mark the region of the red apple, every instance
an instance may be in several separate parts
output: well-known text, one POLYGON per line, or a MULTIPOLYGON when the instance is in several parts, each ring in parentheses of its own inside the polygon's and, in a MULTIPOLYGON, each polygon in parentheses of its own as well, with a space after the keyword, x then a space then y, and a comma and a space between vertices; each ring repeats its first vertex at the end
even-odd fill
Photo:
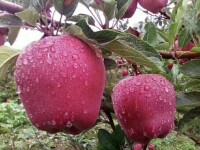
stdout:
POLYGON ((121 75, 124 76, 125 76, 129 75, 129 71, 126 69, 122 69, 121 71, 121 75))
POLYGON ((173 63, 171 63, 167 65, 167 67, 170 71, 173 67, 173 63))
POLYGON ((8 28, 0 28, 0 47, 2 44, 3 46, 6 41, 6 37, 8 34, 8 30, 9 32, 8 28))
POLYGON ((156 14, 156 13, 160 12, 163 8, 167 6, 168 0, 138 0, 138 3, 145 9, 151 12, 156 14))
POLYGON ((152 139, 157 138, 162 138, 172 131, 174 127, 174 115, 176 104, 176 94, 172 85, 166 78, 160 75, 154 74, 145 74, 143 75, 133 76, 125 78, 118 83, 113 90, 112 99, 115 112, 120 124, 124 130, 125 134, 131 139, 136 142, 143 144, 148 144, 152 139))
POLYGON ((133 150, 143 150, 143 148, 142 144, 135 144, 133 148, 133 150))
POLYGON ((154 144, 149 144, 148 147, 149 150, 156 150, 156 148, 154 144))
POLYGON ((131 4, 125 13, 122 18, 131 18, 134 14, 137 8, 137 6, 138 0, 133 0, 131 4))
POLYGON ((141 36, 140 35, 140 33, 136 30, 130 27, 129 26, 128 33, 129 33, 137 37, 141 36))
POLYGON ((177 39, 174 44, 174 51, 190 51, 194 46, 195 48, 195 44, 193 42, 189 42, 184 48, 180 48, 179 45, 179 43, 177 39))
POLYGON ((95 123, 98 117, 102 97, 105 84, 105 69, 102 57, 100 52, 79 39, 69 35, 63 35, 61 36, 47 37, 31 44, 25 50, 18 58, 14 75, 19 95, 29 118, 33 125, 37 127, 38 129, 46 131, 50 133, 63 132, 73 134, 78 134, 92 127, 95 123))

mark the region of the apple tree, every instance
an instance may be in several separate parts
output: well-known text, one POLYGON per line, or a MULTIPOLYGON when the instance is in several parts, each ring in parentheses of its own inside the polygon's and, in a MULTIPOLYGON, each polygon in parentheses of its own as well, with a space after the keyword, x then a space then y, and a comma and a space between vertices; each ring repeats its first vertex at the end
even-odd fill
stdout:
POLYGON ((7 77, 8 72, 14 72, 15 81, 18 93, 30 121, 36 128, 53 134, 59 132, 75 135, 85 132, 100 122, 108 123, 112 130, 99 129, 97 136, 99 140, 97 150, 106 150, 132 149, 136 150, 156 149, 156 145, 150 144, 152 139, 159 138, 164 138, 171 132, 175 131, 186 135, 199 144, 200 114, 200 103, 199 99, 200 93, 200 49, 199 45, 200 33, 199 27, 200 23, 200 0, 194 0, 78 0, 46 0, 12 1, 0 0, 0 81, 7 77), (6 41, 12 45, 15 41, 21 28, 37 30, 44 34, 41 39, 30 44, 22 50, 16 50, 4 45, 6 41), (138 27, 129 27, 127 23, 130 18, 134 18, 134 12, 141 8, 146 14, 146 20, 138 27), (89 10, 90 14, 81 14, 73 15, 78 5, 82 5, 89 10), (59 12, 60 16, 59 21, 55 21, 55 11, 59 12))

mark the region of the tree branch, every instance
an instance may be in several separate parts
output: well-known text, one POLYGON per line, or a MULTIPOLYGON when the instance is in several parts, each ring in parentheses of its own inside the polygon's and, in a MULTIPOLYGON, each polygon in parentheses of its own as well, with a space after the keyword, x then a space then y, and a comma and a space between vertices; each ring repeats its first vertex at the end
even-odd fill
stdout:
POLYGON ((23 11, 23 7, 14 3, 6 1, 7 0, 0 0, 0 10, 5 11, 6 11, 13 14, 18 12, 23 11))
POLYGON ((160 51, 160 55, 161 55, 163 59, 176 59, 174 58, 179 59, 186 58, 193 59, 199 57, 200 57, 200 52, 190 52, 186 51, 188 52, 184 51, 180 51, 172 52, 160 51))

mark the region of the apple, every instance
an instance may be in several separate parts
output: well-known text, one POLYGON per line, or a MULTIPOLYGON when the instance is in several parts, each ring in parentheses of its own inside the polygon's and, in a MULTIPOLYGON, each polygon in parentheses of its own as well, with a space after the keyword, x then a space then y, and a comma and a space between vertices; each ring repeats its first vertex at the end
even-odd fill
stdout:
POLYGON ((149 150, 156 150, 156 148, 154 144, 149 144, 148 147, 149 150))
POLYGON ((133 0, 129 7, 123 16, 122 19, 125 18, 131 18, 134 14, 137 8, 138 0, 133 0))
POLYGON ((195 48, 195 44, 193 42, 189 42, 184 48, 179 47, 179 43, 177 39, 174 44, 174 51, 190 51, 194 46, 195 48))
POLYGON ((6 37, 8 34, 8 30, 9 32, 8 28, 0 28, 0 47, 2 44, 3 46, 6 41, 6 37))
POLYGON ((136 144, 135 144, 133 148, 133 150, 143 150, 143 148, 142 144, 138 144, 140 143, 136 144))
POLYGON ((140 35, 140 33, 136 30, 130 27, 129 27, 127 31, 129 31, 127 32, 137 37, 141 36, 140 35))
POLYGON ((116 86, 114 87, 112 95, 112 100, 115 113, 118 119, 120 124, 124 130, 125 134, 131 139, 136 142, 143 144, 148 144, 152 139, 157 138, 163 138, 174 129, 174 119, 176 103, 176 94, 174 90, 173 85, 164 77, 160 75, 154 74, 144 74, 142 75, 128 77, 118 82, 116 86))
POLYGON ((129 75, 129 71, 126 69, 122 69, 121 71, 121 75, 124 76, 125 76, 129 75))
POLYGON ((138 0, 138 3, 145 9, 155 14, 160 12, 163 8, 167 6, 168 0, 138 0))
POLYGON ((60 36, 50 36, 33 43, 26 47, 24 51, 20 55, 17 60, 16 67, 14 72, 15 80, 21 101, 32 124, 41 130, 51 133, 63 132, 75 135, 91 128, 95 123, 99 114, 101 101, 105 85, 105 69, 101 53, 96 48, 91 46, 77 38, 69 35, 62 35, 60 36))

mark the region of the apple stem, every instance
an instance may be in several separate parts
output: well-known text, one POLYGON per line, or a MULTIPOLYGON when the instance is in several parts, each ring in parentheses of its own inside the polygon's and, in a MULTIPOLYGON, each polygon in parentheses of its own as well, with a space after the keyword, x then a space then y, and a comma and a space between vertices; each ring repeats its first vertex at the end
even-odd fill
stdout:
POLYGON ((105 110, 104 108, 104 111, 107 117, 108 117, 109 123, 113 131, 115 130, 115 127, 112 116, 109 110, 105 110))

